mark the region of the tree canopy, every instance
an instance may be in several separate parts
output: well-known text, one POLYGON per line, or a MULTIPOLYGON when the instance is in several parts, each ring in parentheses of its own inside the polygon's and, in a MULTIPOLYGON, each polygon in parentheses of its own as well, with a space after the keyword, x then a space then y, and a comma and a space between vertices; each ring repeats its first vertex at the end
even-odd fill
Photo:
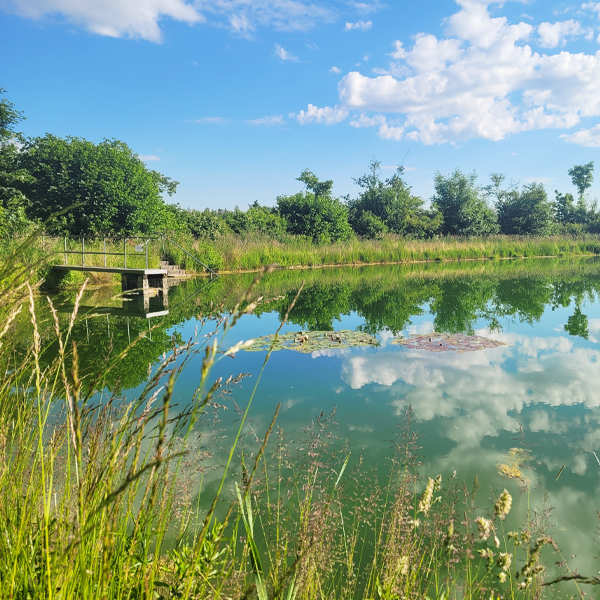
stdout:
POLYGON ((424 210, 422 199, 411 194, 411 189, 403 179, 404 167, 400 166, 392 176, 384 181, 380 175, 380 162, 373 159, 370 163, 368 173, 353 181, 363 189, 357 199, 349 201, 350 221, 353 227, 358 234, 365 237, 377 237, 387 231, 418 237, 428 237, 439 228, 441 221, 441 215, 424 210))
POLYGON ((475 173, 466 175, 457 169, 449 176, 444 176, 440 172, 436 172, 434 180, 435 194, 432 199, 434 205, 443 215, 442 233, 452 235, 486 235, 499 231, 495 212, 488 206, 483 197, 481 188, 476 184, 477 177, 475 173))
POLYGON ((277 208, 281 216, 286 220, 289 233, 311 237, 314 241, 323 242, 348 240, 352 235, 352 230, 348 221, 348 209, 340 200, 331 196, 332 180, 320 182, 311 171, 305 169, 298 179, 305 183, 307 190, 291 196, 278 196, 277 201, 277 208))
POLYGON ((134 234, 158 231, 166 228, 173 213, 168 210, 161 194, 165 192, 172 196, 178 183, 153 170, 148 170, 142 160, 122 141, 107 139, 98 144, 76 137, 61 138, 48 134, 27 141, 19 156, 19 164, 30 173, 32 179, 23 183, 22 190, 29 199, 28 214, 31 218, 45 221, 53 217, 48 227, 57 232, 73 234, 134 234))
MULTIPOLYGON (((23 135, 15 130, 18 124, 25 118, 21 112, 15 109, 14 104, 3 97, 0 101, 0 236, 19 233, 25 230, 29 223, 25 215, 25 211, 27 199, 19 188, 30 179, 29 173, 18 165, 19 152, 19 147, 23 142, 23 135)), ((0 96, 5 95, 5 90, 0 87, 0 96)))

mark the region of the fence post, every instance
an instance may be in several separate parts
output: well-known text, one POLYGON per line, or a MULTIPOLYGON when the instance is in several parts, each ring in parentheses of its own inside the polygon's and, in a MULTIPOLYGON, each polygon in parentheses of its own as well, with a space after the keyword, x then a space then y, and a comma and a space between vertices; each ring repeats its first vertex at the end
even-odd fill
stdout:
POLYGON ((104 238, 103 241, 104 262, 104 267, 107 267, 106 247, 106 238, 104 238))
POLYGON ((127 246, 127 238, 124 238, 124 268, 127 268, 127 254, 126 250, 127 246))
POLYGON ((64 239, 64 263, 66 267, 67 265, 67 237, 65 234, 64 239))
POLYGON ((148 258, 148 241, 147 239, 145 246, 145 255, 146 269, 150 268, 149 267, 148 258))
POLYGON ((85 239, 83 235, 82 237, 82 266, 84 266, 85 262, 85 239))

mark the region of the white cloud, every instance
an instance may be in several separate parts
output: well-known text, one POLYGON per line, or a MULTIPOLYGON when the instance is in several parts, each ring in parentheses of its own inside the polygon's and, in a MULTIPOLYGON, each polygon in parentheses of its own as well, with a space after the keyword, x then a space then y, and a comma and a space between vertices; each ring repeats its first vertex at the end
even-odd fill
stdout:
POLYGON ((298 57, 294 56, 287 51, 281 46, 279 44, 275 44, 275 53, 277 57, 283 61, 291 61, 298 62, 298 57))
POLYGON ((296 0, 195 0, 195 6, 205 14, 213 16, 217 24, 230 27, 237 33, 245 35, 261 27, 268 27, 281 31, 305 31, 312 28, 318 24, 332 22, 337 14, 331 9, 316 2, 296 0), (236 25, 242 25, 242 29, 237 29, 236 25))
POLYGON ((375 115, 371 117, 367 116, 364 112, 358 116, 354 117, 350 124, 351 126, 356 128, 371 127, 381 125, 386 122, 385 116, 381 115, 375 115))
POLYGON ((572 20, 553 23, 545 22, 541 23, 538 28, 539 43, 542 47, 549 48, 554 48, 560 45, 564 45, 566 36, 577 36, 585 33, 580 23, 572 20))
POLYGON ((589 129, 582 129, 570 135, 566 134, 561 135, 560 137, 571 143, 579 144, 585 147, 600 147, 600 123, 589 129))
MULTIPOLYGON (((390 66, 378 76, 369 77, 356 71, 346 74, 337 85, 342 107, 367 113, 394 114, 395 126, 380 126, 380 137, 398 139, 404 138, 428 144, 455 142, 476 138, 499 140, 524 131, 553 128, 566 129, 576 126, 583 117, 600 117, 600 54, 571 53, 541 54, 533 51, 527 42, 535 30, 529 23, 510 24, 506 17, 492 17, 489 13, 487 0, 458 0, 460 10, 446 20, 446 38, 438 38, 429 34, 417 34, 411 48, 405 48, 401 41, 396 41, 390 66)), ((567 141, 591 143, 585 131, 567 141)), ((558 44, 566 31, 574 32, 577 28, 568 22, 559 32, 558 44)), ((549 31, 545 31, 545 41, 555 43, 549 31)))
POLYGON ((335 74, 340 74, 342 71, 343 70, 336 66, 332 66, 330 70, 329 71, 335 74))
POLYGON ((348 114, 347 110, 328 106, 320 108, 314 105, 309 104, 306 111, 302 110, 297 114, 293 113, 290 113, 290 118, 296 118, 301 125, 313 122, 318 123, 323 123, 328 125, 340 122, 347 118, 348 114))
POLYGON ((373 24, 371 20, 365 21, 361 20, 356 22, 346 22, 344 30, 346 31, 350 31, 355 29, 360 30, 367 30, 371 28, 373 24))
POLYGON ((600 2, 595 3, 593 2, 582 3, 581 8, 584 10, 589 10, 597 13, 597 17, 600 18, 600 2))
POLYGON ((160 157, 153 155, 138 155, 139 159, 145 162, 160 161, 160 157))
POLYGON ((167 18, 192 24, 207 23, 227 28, 247 38, 259 27, 269 27, 281 31, 305 31, 318 24, 332 22, 336 16, 336 12, 316 2, 295 0, 163 0, 0 0, 0 9, 27 18, 37 20, 59 16, 67 22, 96 34, 113 37, 126 37, 143 39, 154 42, 162 42, 161 20, 167 18))
POLYGON ((183 0, 94 0, 9 0, 2 3, 3 9, 29 19, 40 20, 49 17, 60 16, 69 23, 99 35, 118 38, 126 37, 157 42, 162 42, 162 32, 158 24, 162 19, 167 18, 192 24, 205 22, 205 18, 195 7, 183 0))
POLYGON ((381 10, 387 6, 383 3, 378 0, 374 0, 376 1, 370 3, 362 2, 358 2, 354 1, 350 3, 358 13, 367 14, 381 10))
POLYGON ((198 119, 185 121, 187 122, 198 124, 223 124, 226 122, 226 118, 216 116, 210 117, 203 117, 198 119))
POLYGON ((275 115, 273 116, 267 116, 247 121, 248 125, 259 126, 268 126, 281 125, 285 124, 285 119, 284 121, 283 115, 275 115))

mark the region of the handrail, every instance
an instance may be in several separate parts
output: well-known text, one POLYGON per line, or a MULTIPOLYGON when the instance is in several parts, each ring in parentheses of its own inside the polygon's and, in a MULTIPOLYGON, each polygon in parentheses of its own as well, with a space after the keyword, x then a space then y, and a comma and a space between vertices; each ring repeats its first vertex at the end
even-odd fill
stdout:
POLYGON ((169 242, 175 246, 203 267, 210 272, 211 276, 219 277, 219 275, 209 267, 201 261, 187 251, 169 238, 165 234, 160 234, 161 237, 169 242))
MULTIPOLYGON (((67 254, 73 254, 80 255, 82 259, 82 265, 85 266, 85 255, 104 255, 104 261, 106 267, 106 256, 120 256, 124 257, 124 268, 127 268, 127 243, 133 237, 117 236, 102 236, 104 244, 104 250, 101 252, 85 250, 85 238, 91 239, 95 239, 100 236, 64 235, 64 249, 56 253, 59 254, 64 254, 65 266, 67 266, 67 254), (110 239, 116 241, 123 240, 123 252, 106 252, 106 239, 110 239), (81 239, 81 250, 75 251, 67 250, 67 238, 72 239, 81 239)), ((156 239, 163 239, 163 251, 164 249, 164 240, 172 244, 190 258, 209 272, 211 277, 219 277, 218 273, 182 247, 162 233, 158 233, 149 237, 143 236, 134 236, 133 239, 137 238, 147 240, 141 244, 145 250, 145 256, 146 268, 148 268, 148 245, 151 240, 156 239)), ((42 231, 42 246, 43 248, 45 235, 42 231)))

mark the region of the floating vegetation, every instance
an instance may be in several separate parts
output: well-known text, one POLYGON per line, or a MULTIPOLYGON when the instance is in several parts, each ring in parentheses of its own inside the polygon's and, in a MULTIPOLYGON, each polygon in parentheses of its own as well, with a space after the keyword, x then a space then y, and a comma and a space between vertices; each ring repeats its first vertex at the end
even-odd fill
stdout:
MULTIPOLYGON (((273 346, 273 351, 286 349, 293 350, 303 353, 309 353, 325 349, 344 349, 357 347, 376 346, 380 344, 374 336, 357 331, 345 330, 338 331, 316 331, 306 332, 302 331, 279 334, 273 346)), ((253 345, 245 351, 268 351, 273 343, 275 335, 269 335, 256 338, 253 345)))
POLYGON ((426 335, 412 335, 408 338, 397 338, 391 341, 394 344, 401 345, 409 349, 416 349, 425 350, 433 352, 443 352, 450 351, 462 353, 499 347, 508 345, 506 343, 476 335, 457 334, 449 333, 440 333, 434 332, 426 335))

